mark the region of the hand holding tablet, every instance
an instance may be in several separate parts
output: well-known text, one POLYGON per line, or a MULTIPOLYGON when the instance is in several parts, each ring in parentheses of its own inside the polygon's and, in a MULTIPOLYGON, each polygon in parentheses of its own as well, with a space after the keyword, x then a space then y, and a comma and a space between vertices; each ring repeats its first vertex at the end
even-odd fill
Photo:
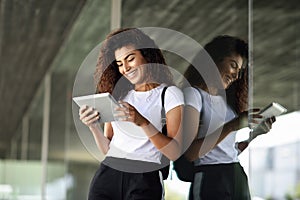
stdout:
POLYGON ((287 110, 287 109, 283 107, 283 106, 278 103, 274 102, 273 102, 267 106, 260 111, 259 114, 263 116, 264 118, 268 118, 274 116, 275 116, 275 117, 280 115, 288 111, 287 110))
POLYGON ((252 132, 257 133, 266 132, 270 131, 266 129, 269 127, 266 127, 266 119, 267 119, 274 116, 275 117, 276 117, 288 111, 287 110, 287 109, 278 103, 274 102, 273 102, 261 110, 258 114, 262 115, 263 117, 262 121, 256 126, 253 128, 252 132))
POLYGON ((107 93, 101 93, 99 94, 95 94, 83 96, 74 97, 73 99, 76 104, 80 107, 84 105, 95 108, 101 115, 100 122, 107 122, 116 121, 115 117, 114 116, 114 112, 116 108, 121 106, 114 98, 111 94, 107 93))

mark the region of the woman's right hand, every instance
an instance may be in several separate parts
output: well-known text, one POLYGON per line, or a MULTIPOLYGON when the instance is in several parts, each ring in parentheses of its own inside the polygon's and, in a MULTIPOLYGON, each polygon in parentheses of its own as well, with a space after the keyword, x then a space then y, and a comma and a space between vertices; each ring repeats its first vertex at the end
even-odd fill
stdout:
POLYGON ((242 112, 235 120, 236 124, 236 130, 247 127, 251 128, 256 125, 260 123, 264 117, 257 113, 261 110, 257 108, 254 109, 251 109, 247 111, 242 112))
POLYGON ((90 127, 96 125, 98 121, 100 118, 100 113, 92 107, 86 106, 88 105, 84 105, 80 107, 79 112, 79 117, 82 122, 87 126, 90 127))

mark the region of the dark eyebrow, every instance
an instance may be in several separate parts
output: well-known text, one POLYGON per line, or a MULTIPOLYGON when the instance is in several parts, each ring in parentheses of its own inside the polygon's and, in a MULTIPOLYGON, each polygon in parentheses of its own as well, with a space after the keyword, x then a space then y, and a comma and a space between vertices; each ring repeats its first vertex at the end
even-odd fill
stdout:
MULTIPOLYGON (((134 55, 136 54, 133 52, 129 54, 123 59, 126 60, 129 56, 134 55)), ((116 62, 120 62, 120 60, 116 60, 116 62)))

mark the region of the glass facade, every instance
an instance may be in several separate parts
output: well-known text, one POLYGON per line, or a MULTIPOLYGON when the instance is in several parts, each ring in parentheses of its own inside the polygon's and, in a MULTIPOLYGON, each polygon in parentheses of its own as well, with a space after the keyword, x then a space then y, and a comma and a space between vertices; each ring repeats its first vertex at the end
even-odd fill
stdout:
MULTIPOLYGON (((161 1, 119 0, 86 0, 84 5, 70 32, 58 52, 49 70, 44 78, 16 130, 5 159, 0 160, 0 199, 23 200, 45 199, 50 200, 79 200, 86 199, 90 182, 99 165, 99 154, 81 140, 83 136, 91 139, 90 131, 85 130, 79 135, 73 118, 72 107, 72 93, 77 71, 86 57, 105 37, 110 31, 112 26, 112 9, 114 3, 121 4, 120 15, 120 21, 121 27, 163 27, 183 33, 203 45, 213 37, 222 34, 236 35, 246 39, 249 38, 253 54, 252 89, 250 96, 253 106, 263 107, 268 101, 284 102, 289 112, 286 116, 279 117, 277 121, 279 125, 274 127, 270 133, 253 142, 246 152, 241 155, 241 162, 247 172, 253 197, 268 199, 293 199, 300 198, 300 138, 299 134, 300 106, 300 78, 299 70, 295 72, 295 66, 299 66, 299 20, 300 16, 297 7, 283 2, 268 4, 254 0, 206 1, 202 0, 176 1, 171 0, 161 1), (271 84, 261 74, 267 75, 271 74, 275 78, 271 84), (285 24, 284 29, 277 29, 278 23, 285 24), (282 134, 293 140, 288 141, 281 138, 282 134), (290 90, 285 89, 286 82, 289 82, 290 90), (291 124, 290 115, 296 120, 291 124), (267 40, 272 34, 272 40, 267 40), (266 145, 269 140, 273 141, 266 145)), ((189 183, 181 182, 176 176, 175 172, 171 172, 169 179, 165 181, 166 193, 166 199, 187 199, 189 183)), ((186 60, 172 52, 165 52, 167 63, 177 71, 183 73, 188 64, 186 60)), ((81 93, 85 93, 87 89, 83 87, 81 93)))
POLYGON ((87 195, 90 182, 99 164, 97 160, 89 154, 82 144, 75 128, 72 113, 72 93, 75 76, 78 69, 86 56, 96 45, 102 41, 107 33, 110 29, 110 19, 111 1, 107 0, 99 0, 95 1, 86 1, 84 6, 64 44, 60 49, 47 75, 50 79, 47 81, 44 79, 30 105, 27 114, 23 116, 23 121, 19 124, 16 135, 11 142, 11 149, 8 154, 6 159, 0 161, 0 199, 23 200, 39 200, 43 199, 52 200, 77 200, 87 199, 87 195), (99 26, 90 26, 90 23, 95 24, 99 26), (77 40, 82 40, 79 46, 77 40), (46 96, 46 91, 50 91, 46 96))

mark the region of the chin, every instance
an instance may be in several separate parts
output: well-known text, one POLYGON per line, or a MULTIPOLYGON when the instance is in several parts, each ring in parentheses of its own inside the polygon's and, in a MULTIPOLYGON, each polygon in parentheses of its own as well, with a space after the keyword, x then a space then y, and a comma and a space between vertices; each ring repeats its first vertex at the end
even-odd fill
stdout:
POLYGON ((224 89, 226 90, 227 89, 232 85, 230 84, 228 84, 224 89))
POLYGON ((139 84, 139 81, 137 80, 130 80, 130 83, 134 85, 139 84))
POLYGON ((228 84, 224 82, 223 82, 222 86, 223 84, 223 89, 228 89, 230 85, 231 84, 228 84))

